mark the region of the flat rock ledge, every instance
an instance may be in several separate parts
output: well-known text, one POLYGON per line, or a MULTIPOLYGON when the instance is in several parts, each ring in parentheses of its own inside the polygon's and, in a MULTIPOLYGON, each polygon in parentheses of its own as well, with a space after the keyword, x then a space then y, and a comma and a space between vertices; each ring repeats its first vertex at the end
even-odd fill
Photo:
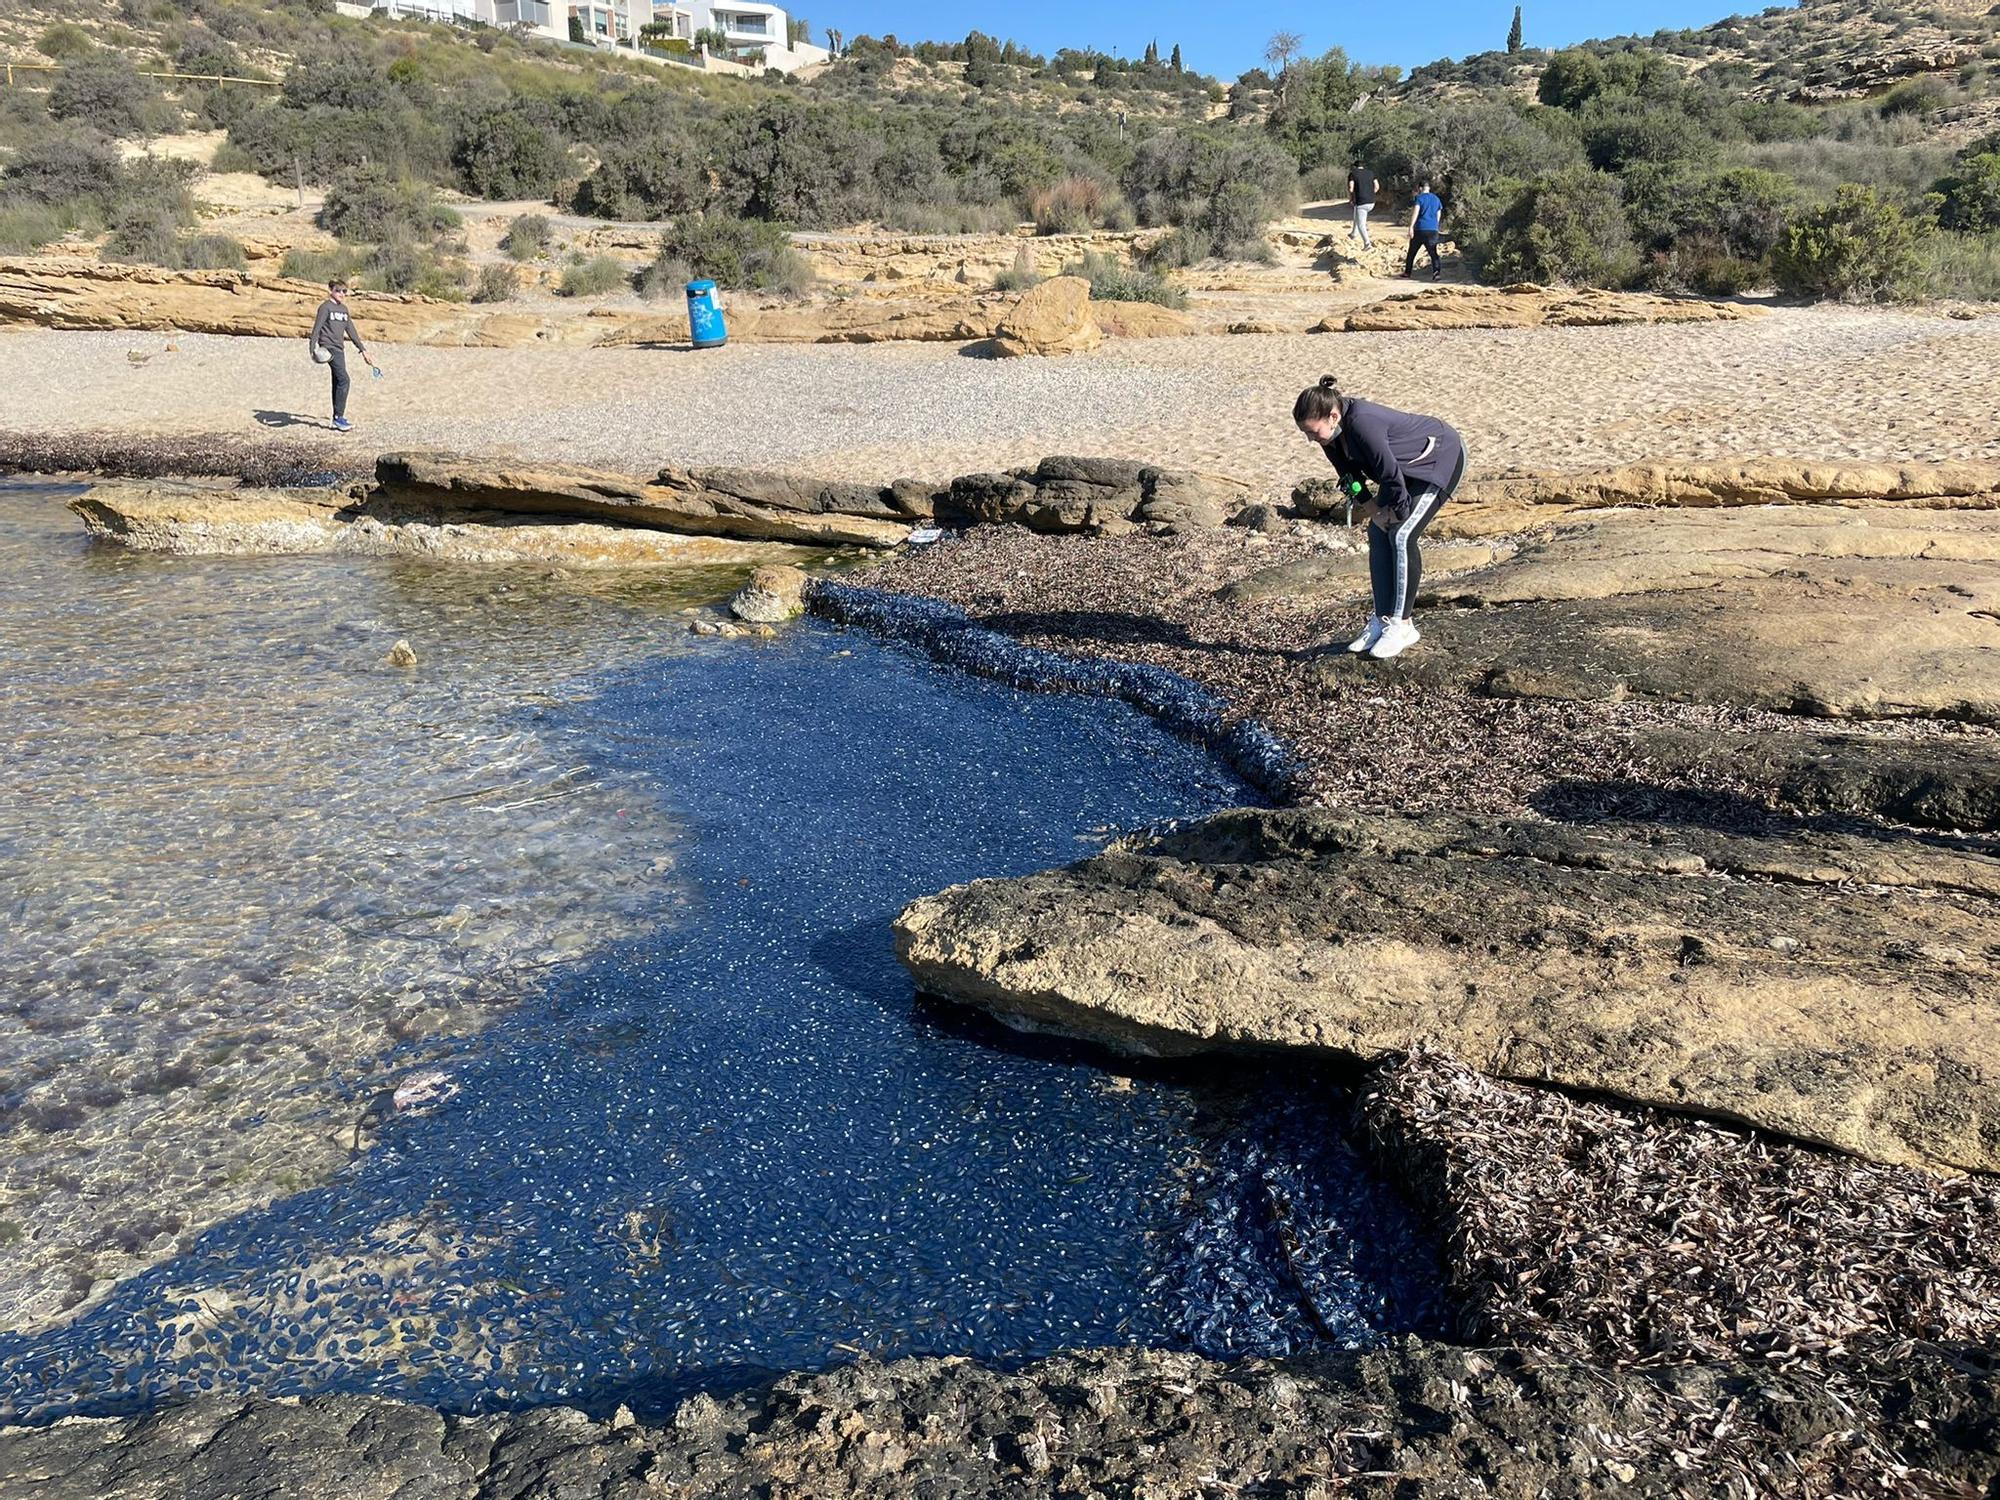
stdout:
POLYGON ((1457 329, 1601 326, 1640 323, 1724 322, 1764 316, 1763 308, 1734 303, 1585 288, 1553 288, 1528 282, 1501 287, 1434 287, 1390 297, 1324 321, 1309 332, 1371 332, 1457 329))
POLYGON ((0 1429, 0 1493, 67 1500, 630 1500, 654 1496, 844 1500, 848 1497, 1141 1496, 1162 1500, 1231 1494, 1400 1497, 1761 1495, 1799 1500, 1861 1493, 1900 1496, 1982 1493, 2000 1468, 1989 1439, 1999 1413, 1990 1357, 1975 1349, 1920 1347, 1889 1362, 1861 1353, 1829 1367, 1729 1361, 1652 1371, 1611 1372, 1511 1351, 1470 1350, 1412 1340, 1374 1353, 1219 1365, 1187 1354, 1118 1350, 1060 1356, 1005 1373, 962 1359, 908 1359, 791 1376, 738 1396, 689 1398, 660 1427, 563 1408, 467 1419, 376 1396, 292 1401, 213 1396, 139 1419, 74 1420, 43 1429, 0 1429))
POLYGON ((649 479, 587 468, 425 452, 382 455, 371 478, 342 489, 127 480, 100 482, 72 505, 93 535, 139 549, 193 554, 342 552, 477 561, 556 561, 585 566, 782 561, 770 547, 891 549, 931 520, 959 526, 987 522, 1074 533, 1168 532, 1223 524, 1244 500, 1246 487, 1225 479, 1115 460, 1057 457, 1009 473, 969 475, 941 488, 903 479, 887 485, 815 480, 781 473, 727 467, 665 468, 649 479))
POLYGON ((1991 997, 2000 974, 2000 857, 1953 841, 1814 833, 1752 838, 1697 829, 1608 824, 1589 827, 1440 815, 1412 818, 1294 809, 1232 811, 1158 837, 1138 837, 1067 869, 960 886, 910 904, 896 920, 898 950, 922 991, 1019 1021, 1158 1055, 1283 1050, 1372 1062, 1430 1047, 1485 1073, 1739 1122, 1884 1162, 1944 1170, 2000 1171, 2000 1049, 1991 997))

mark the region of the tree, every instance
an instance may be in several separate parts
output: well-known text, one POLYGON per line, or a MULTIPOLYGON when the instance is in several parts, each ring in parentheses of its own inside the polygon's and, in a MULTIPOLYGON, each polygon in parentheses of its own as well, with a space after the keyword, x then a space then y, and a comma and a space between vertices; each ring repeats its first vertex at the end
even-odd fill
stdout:
POLYGON ((1515 5, 1512 22, 1507 38, 1506 51, 1511 54, 1521 52, 1523 45, 1523 18, 1521 6, 1515 5))
POLYGON ((1146 64, 1157 64, 1160 59, 1156 40, 1150 41, 1145 50, 1143 59, 1146 64))
POLYGON ((1291 60, 1298 55, 1302 47, 1302 38, 1294 33, 1281 31, 1271 36, 1264 53, 1264 58, 1278 70, 1276 82, 1279 106, 1284 104, 1288 88, 1291 60))
POLYGON ((1184 66, 1180 47, 1177 42, 1172 49, 1169 66, 1174 73, 1178 74, 1184 72, 1184 66))
POLYGON ((838 57, 842 54, 843 32, 836 28, 828 28, 826 32, 827 48, 831 56, 838 57))

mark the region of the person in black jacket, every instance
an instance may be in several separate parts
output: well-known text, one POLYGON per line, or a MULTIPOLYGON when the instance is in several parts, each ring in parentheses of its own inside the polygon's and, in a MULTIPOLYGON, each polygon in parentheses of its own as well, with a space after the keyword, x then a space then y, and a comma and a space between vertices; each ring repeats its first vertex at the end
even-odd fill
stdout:
POLYGON ((1348 650, 1382 660, 1398 655, 1421 638, 1410 615, 1421 581, 1420 539, 1429 522, 1462 481, 1467 457, 1463 441, 1453 428, 1436 418, 1401 411, 1342 394, 1330 374, 1299 394, 1294 409, 1294 421, 1305 435, 1320 445, 1344 483, 1373 487, 1374 507, 1369 536, 1373 613, 1364 632, 1349 644, 1348 650))

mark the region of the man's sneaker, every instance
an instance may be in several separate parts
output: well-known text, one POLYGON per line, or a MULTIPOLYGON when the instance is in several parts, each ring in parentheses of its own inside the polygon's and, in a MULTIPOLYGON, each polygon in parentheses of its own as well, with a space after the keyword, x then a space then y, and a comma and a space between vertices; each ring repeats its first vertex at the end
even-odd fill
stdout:
POLYGON ((1406 618, 1400 618, 1386 623, 1378 639, 1368 648, 1367 653, 1372 659, 1383 660, 1390 659, 1400 654, 1419 641, 1420 634, 1413 622, 1406 618))
POLYGON ((343 433, 353 431, 353 425, 351 421, 343 417, 333 419, 332 426, 333 430, 343 433))
POLYGON ((1349 643, 1346 649, 1350 652, 1358 654, 1369 651, 1382 639, 1385 629, 1385 622, 1381 616, 1371 616, 1366 628, 1362 634, 1349 643))

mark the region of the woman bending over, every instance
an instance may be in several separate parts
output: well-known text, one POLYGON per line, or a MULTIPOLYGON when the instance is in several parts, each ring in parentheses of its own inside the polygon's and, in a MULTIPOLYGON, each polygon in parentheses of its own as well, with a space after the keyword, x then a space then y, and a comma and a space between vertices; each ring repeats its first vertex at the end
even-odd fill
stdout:
POLYGON ((1421 577, 1420 537, 1439 508, 1449 499, 1463 477, 1467 458, 1463 440, 1451 426, 1433 417, 1400 411, 1341 393, 1330 375, 1298 396, 1293 415, 1299 429, 1321 447, 1346 486, 1373 486, 1375 505, 1369 535, 1373 613, 1364 632, 1349 643, 1348 650, 1382 660, 1398 655, 1421 638, 1411 616, 1421 577))

